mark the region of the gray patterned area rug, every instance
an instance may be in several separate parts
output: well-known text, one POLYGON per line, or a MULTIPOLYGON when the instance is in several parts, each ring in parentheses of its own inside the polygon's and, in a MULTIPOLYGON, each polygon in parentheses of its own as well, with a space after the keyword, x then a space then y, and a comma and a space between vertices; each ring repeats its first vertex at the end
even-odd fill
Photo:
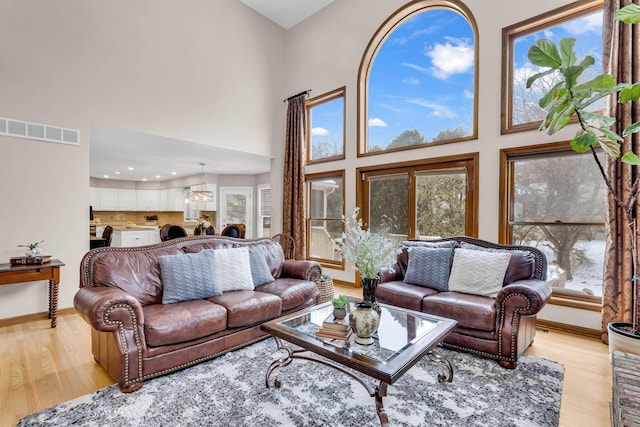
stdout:
MULTIPOLYGON (((321 364, 297 359, 285 367, 276 369, 270 380, 277 375, 282 381, 281 388, 265 388, 264 379, 267 368, 278 354, 272 338, 187 369, 147 381, 139 391, 125 395, 114 385, 28 416, 19 421, 18 426, 63 425, 101 426, 379 426, 374 402, 363 386, 346 375, 321 364)), ((516 370, 503 369, 495 361, 468 354, 440 349, 454 365, 454 379, 452 383, 437 383, 437 374, 443 370, 441 365, 424 358, 388 389, 384 404, 392 426, 508 426, 525 427, 558 425, 564 368, 558 363, 532 356, 523 355, 516 370)))

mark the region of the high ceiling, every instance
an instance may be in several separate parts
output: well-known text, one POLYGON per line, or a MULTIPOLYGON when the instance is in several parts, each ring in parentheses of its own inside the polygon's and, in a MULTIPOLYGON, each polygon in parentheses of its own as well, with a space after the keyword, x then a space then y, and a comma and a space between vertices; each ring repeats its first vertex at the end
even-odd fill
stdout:
POLYGON ((289 29, 333 2, 335 0, 239 0, 243 3, 269 19, 285 29, 289 29))
MULTIPOLYGON (((93 125, 91 129, 90 176, 95 178, 137 181, 163 181, 201 173, 220 174, 255 174, 270 172, 270 161, 268 157, 158 136, 145 134, 122 129, 93 125)), ((285 29, 289 29, 333 2, 335 0, 240 0, 241 2, 285 29)))

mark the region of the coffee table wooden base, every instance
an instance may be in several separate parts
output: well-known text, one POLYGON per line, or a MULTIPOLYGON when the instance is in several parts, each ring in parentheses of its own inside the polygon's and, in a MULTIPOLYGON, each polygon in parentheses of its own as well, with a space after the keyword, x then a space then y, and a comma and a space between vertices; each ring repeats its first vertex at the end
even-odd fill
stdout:
MULTIPOLYGON (((280 339, 274 336, 277 348, 277 351, 284 351, 286 355, 273 361, 268 368, 265 377, 265 384, 266 388, 270 388, 269 379, 274 370, 288 366, 295 359, 302 359, 319 363, 337 370, 351 377, 363 386, 369 395, 375 399, 376 410, 381 424, 381 426, 389 426, 389 420, 383 404, 383 399, 387 394, 388 383, 381 381, 374 387, 370 384, 357 376, 340 365, 326 359, 321 359, 310 350, 300 349, 292 349, 284 345, 280 339)), ((439 373, 437 377, 439 382, 452 382, 453 378, 453 369, 451 364, 444 355, 431 351, 427 355, 431 361, 444 364, 447 369, 447 374, 439 373)), ((280 388, 282 383, 280 379, 276 376, 273 384, 275 388, 280 388)))

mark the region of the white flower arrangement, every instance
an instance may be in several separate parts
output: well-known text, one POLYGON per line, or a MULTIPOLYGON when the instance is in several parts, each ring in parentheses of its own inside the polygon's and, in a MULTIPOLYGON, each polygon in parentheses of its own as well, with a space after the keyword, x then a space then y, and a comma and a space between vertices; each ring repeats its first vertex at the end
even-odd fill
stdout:
POLYGON ((347 261, 355 264, 355 269, 359 271, 362 278, 372 279, 377 277, 381 268, 392 266, 396 261, 398 246, 396 242, 386 232, 373 233, 362 228, 363 222, 358 217, 359 209, 357 206, 349 217, 342 216, 342 219, 345 225, 345 232, 342 233, 342 241, 338 243, 338 248, 343 258, 347 261))
POLYGON ((212 224, 208 221, 206 220, 202 220, 197 223, 197 227, 200 228, 201 232, 201 234, 205 234, 207 227, 208 229, 211 225, 212 224))

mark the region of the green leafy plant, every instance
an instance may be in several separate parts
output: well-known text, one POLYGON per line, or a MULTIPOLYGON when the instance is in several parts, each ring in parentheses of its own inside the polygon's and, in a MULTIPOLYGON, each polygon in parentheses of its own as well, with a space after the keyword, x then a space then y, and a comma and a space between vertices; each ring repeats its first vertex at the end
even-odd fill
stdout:
POLYGON ((340 295, 336 298, 332 299, 332 305, 339 308, 346 307, 349 302, 348 299, 349 298, 345 295, 340 295))
MULTIPOLYGON (((621 155, 621 148, 625 138, 634 133, 640 132, 640 122, 631 123, 619 134, 610 129, 616 122, 616 118, 588 111, 597 101, 616 95, 619 104, 637 102, 640 97, 640 82, 632 83, 620 83, 609 73, 600 74, 584 82, 580 79, 584 72, 595 64, 594 58, 588 55, 579 61, 575 54, 575 38, 562 38, 558 45, 547 39, 539 39, 528 51, 529 62, 545 69, 527 79, 527 88, 531 88, 538 79, 553 77, 557 82, 539 101, 539 105, 548 112, 539 129, 553 135, 570 123, 573 118, 577 119, 579 127, 570 143, 573 150, 579 153, 591 152, 609 191, 616 203, 624 213, 628 225, 632 230, 632 239, 633 295, 636 296, 636 277, 638 256, 637 251, 638 238, 635 207, 640 190, 640 174, 637 174, 629 192, 625 195, 619 194, 613 185, 613 179, 607 175, 596 151, 598 147, 611 159, 625 163, 637 168, 640 164, 640 159, 636 153, 629 151, 621 155)), ((615 14, 614 19, 629 24, 640 24, 640 6, 631 4, 621 9, 615 14)), ((637 314, 634 303, 633 330, 637 329, 637 314)))
POLYGON ((27 247, 32 250, 39 247, 39 243, 40 244, 44 242, 44 239, 40 241, 32 243, 22 244, 17 245, 17 247, 27 247))
POLYGON ((396 260, 397 243, 386 233, 382 232, 378 233, 373 233, 368 230, 364 230, 362 220, 358 218, 359 208, 356 207, 348 218, 343 216, 343 221, 345 224, 345 231, 342 235, 342 241, 338 243, 338 248, 343 258, 347 261, 354 263, 362 278, 375 278, 382 267, 391 266, 396 260))

